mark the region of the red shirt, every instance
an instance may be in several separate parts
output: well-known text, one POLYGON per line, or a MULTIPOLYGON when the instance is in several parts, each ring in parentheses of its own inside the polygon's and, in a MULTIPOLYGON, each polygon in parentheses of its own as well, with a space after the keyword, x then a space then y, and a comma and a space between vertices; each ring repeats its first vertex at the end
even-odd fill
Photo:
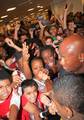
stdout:
POLYGON ((11 96, 13 95, 10 95, 4 102, 0 103, 0 118, 3 117, 7 116, 7 114, 9 111, 10 104, 11 96))
MULTIPOLYGON (((26 104, 28 101, 28 99, 23 95, 21 99, 21 105, 22 109, 20 115, 21 113, 21 120, 30 120, 30 114, 22 108, 26 105, 26 104)), ((36 103, 38 107, 41 107, 39 108, 43 109, 43 104, 42 104, 40 99, 41 93, 38 92, 37 97, 36 103), (39 106, 38 104, 39 102, 39 106)))

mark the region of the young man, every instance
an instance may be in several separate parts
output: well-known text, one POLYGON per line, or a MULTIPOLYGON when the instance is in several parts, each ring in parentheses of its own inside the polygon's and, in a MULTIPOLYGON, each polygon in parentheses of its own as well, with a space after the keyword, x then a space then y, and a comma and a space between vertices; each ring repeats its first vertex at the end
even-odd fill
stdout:
POLYGON ((20 104, 20 96, 19 96, 13 91, 12 93, 12 85, 11 76, 2 68, 0 71, 0 119, 6 119, 13 120, 17 120, 17 116, 20 104))
POLYGON ((64 40, 60 45, 59 51, 60 55, 60 62, 64 69, 69 72, 80 73, 84 73, 84 38, 80 38, 82 37, 77 34, 74 34, 70 36, 64 39, 64 40))
POLYGON ((57 112, 62 118, 62 120, 84 120, 84 75, 80 74, 82 75, 77 75, 71 74, 73 75, 69 75, 65 76, 58 81, 54 84, 54 93, 53 93, 51 98, 53 102, 52 103, 52 104, 49 109, 50 109, 51 114, 53 112, 51 111, 57 112))

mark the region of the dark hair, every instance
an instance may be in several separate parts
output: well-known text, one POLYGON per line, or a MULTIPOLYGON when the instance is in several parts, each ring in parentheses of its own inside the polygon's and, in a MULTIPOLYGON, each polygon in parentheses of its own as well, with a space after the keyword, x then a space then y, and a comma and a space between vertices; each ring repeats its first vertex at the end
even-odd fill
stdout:
POLYGON ((54 84, 54 94, 57 95, 56 99, 58 99, 59 103, 62 105, 64 105, 76 111, 77 112, 84 114, 84 74, 82 75, 83 74, 78 75, 72 74, 73 75, 69 74, 71 75, 67 75, 62 78, 54 84))
POLYGON ((38 91, 38 86, 36 82, 32 79, 27 79, 25 80, 21 83, 22 91, 23 91, 23 93, 25 88, 35 86, 38 91))
POLYGON ((51 39, 53 43, 53 40, 51 36, 47 36, 45 39, 46 42, 47 39, 51 39))
POLYGON ((30 67, 33 77, 34 75, 32 69, 32 62, 38 60, 42 61, 43 65, 44 68, 45 66, 45 64, 42 58, 40 57, 34 57, 30 62, 30 67))
POLYGON ((55 51, 53 47, 50 45, 45 45, 45 46, 41 48, 41 54, 42 56, 42 52, 48 50, 50 50, 53 55, 54 55, 55 51))
POLYGON ((2 81, 6 79, 9 79, 10 82, 12 82, 11 75, 4 69, 6 68, 1 68, 0 73, 0 81, 2 81))
POLYGON ((58 31, 58 25, 54 24, 53 24, 49 26, 48 30, 49 34, 52 27, 53 27, 57 29, 58 31))

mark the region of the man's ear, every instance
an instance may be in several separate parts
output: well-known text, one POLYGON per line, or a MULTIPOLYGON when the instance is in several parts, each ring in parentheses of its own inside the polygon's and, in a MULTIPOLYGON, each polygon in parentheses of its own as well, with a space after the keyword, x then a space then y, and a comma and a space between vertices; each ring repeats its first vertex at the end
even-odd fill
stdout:
POLYGON ((66 116, 64 117, 68 119, 72 118, 73 114, 73 111, 69 108, 65 106, 63 106, 62 109, 63 116, 66 116))
POLYGON ((79 58, 80 62, 84 62, 84 53, 80 53, 79 58))

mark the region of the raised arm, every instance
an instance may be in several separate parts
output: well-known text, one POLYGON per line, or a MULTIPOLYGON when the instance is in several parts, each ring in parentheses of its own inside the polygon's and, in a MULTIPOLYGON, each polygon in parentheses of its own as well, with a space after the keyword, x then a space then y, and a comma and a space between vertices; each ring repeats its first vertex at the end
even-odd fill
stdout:
POLYGON ((29 102, 27 102, 23 109, 30 113, 32 113, 34 116, 35 120, 42 120, 40 117, 40 112, 37 106, 29 102))
POLYGON ((15 28, 14 37, 15 40, 18 40, 18 32, 20 28, 20 24, 16 24, 15 28))
POLYGON ((67 16, 69 8, 71 4, 71 1, 73 0, 68 0, 68 1, 65 6, 64 11, 64 15, 63 24, 63 28, 66 29, 67 29, 67 16))
POLYGON ((5 40, 5 41, 9 46, 13 48, 19 52, 23 51, 22 50, 21 48, 14 44, 14 42, 12 41, 13 40, 7 37, 5 40))
POLYGON ((25 42, 23 45, 22 54, 22 65, 24 73, 27 79, 31 79, 32 76, 29 64, 29 58, 30 56, 28 52, 28 45, 27 47, 25 42))

